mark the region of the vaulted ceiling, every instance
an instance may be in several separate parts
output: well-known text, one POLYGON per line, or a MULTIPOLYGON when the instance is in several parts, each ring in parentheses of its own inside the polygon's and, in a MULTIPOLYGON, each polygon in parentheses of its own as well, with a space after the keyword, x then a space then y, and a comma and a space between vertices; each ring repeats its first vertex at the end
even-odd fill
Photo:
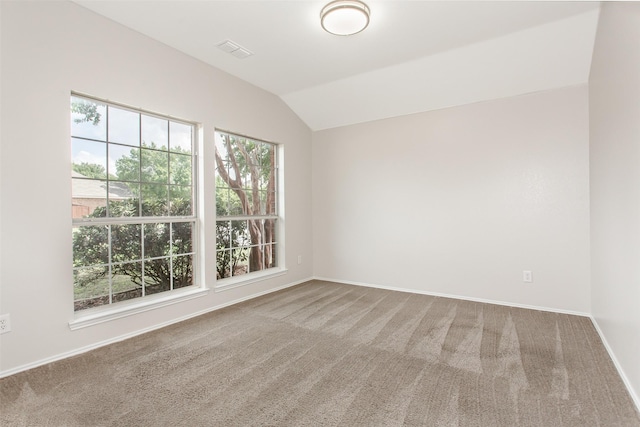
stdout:
POLYGON ((76 0, 76 3, 277 95, 313 130, 317 130, 585 83, 588 79, 599 11, 598 2, 522 2, 365 0, 371 10, 371 23, 365 31, 349 37, 334 36, 323 31, 319 22, 320 9, 329 1, 301 0, 278 1, 270 0, 244 1, 197 0, 193 1, 151 0, 76 0), (243 60, 218 49, 217 44, 229 39, 255 54, 243 60))

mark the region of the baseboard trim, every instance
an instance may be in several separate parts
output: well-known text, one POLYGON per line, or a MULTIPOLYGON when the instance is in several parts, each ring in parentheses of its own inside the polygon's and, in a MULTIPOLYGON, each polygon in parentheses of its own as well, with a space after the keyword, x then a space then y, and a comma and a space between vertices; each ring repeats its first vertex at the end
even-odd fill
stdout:
POLYGON ((307 282, 314 278, 311 277, 253 294, 186 315, 158 324, 96 343, 56 355, 0 372, 0 379, 44 365, 88 352, 98 348, 122 341, 177 323, 233 305, 255 298, 307 282))
POLYGON ((312 279, 358 286, 382 289, 410 293, 440 297, 491 304, 542 311, 564 314, 574 315, 578 316, 591 318, 590 313, 552 308, 501 301, 457 295, 404 288, 389 286, 369 284, 361 282, 349 281, 323 277, 314 276, 312 279))
POLYGON ((604 345, 613 363, 629 393, 632 399, 635 404, 637 411, 640 412, 640 396, 637 394, 628 378, 625 373, 621 365, 616 357, 603 332, 596 320, 593 316, 589 316, 593 325, 604 345))

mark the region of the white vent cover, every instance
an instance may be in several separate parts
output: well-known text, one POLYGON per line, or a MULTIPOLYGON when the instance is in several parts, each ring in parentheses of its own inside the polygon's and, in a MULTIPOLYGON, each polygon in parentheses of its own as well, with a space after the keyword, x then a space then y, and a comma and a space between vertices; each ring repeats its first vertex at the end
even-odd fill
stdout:
POLYGON ((229 53, 237 58, 242 59, 246 58, 253 55, 253 53, 247 49, 241 46, 237 43, 230 40, 226 40, 219 43, 218 42, 217 47, 226 52, 229 53))

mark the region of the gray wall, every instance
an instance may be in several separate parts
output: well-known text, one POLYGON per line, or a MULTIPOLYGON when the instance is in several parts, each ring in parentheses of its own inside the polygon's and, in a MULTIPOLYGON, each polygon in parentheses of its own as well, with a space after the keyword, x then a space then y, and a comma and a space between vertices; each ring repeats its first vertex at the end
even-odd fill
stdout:
POLYGON ((626 378, 628 385, 635 393, 636 403, 640 407, 640 291, 640 3, 606 3, 602 7, 589 82, 590 98, 590 169, 592 313, 626 378))
POLYGON ((314 230, 314 272, 316 276, 361 283, 583 313, 590 311, 589 270, 588 136, 588 93, 586 85, 406 116, 318 132, 313 135, 314 230), (533 271, 533 283, 523 284, 523 270, 533 271))

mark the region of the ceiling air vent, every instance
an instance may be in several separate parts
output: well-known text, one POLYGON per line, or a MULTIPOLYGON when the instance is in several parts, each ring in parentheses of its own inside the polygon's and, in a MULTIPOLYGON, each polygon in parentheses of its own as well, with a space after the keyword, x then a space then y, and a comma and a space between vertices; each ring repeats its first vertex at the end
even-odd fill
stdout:
POLYGON ((247 49, 241 46, 237 43, 230 40, 225 40, 225 41, 218 43, 217 47, 226 52, 236 57, 236 58, 243 59, 253 55, 253 53, 247 49))

